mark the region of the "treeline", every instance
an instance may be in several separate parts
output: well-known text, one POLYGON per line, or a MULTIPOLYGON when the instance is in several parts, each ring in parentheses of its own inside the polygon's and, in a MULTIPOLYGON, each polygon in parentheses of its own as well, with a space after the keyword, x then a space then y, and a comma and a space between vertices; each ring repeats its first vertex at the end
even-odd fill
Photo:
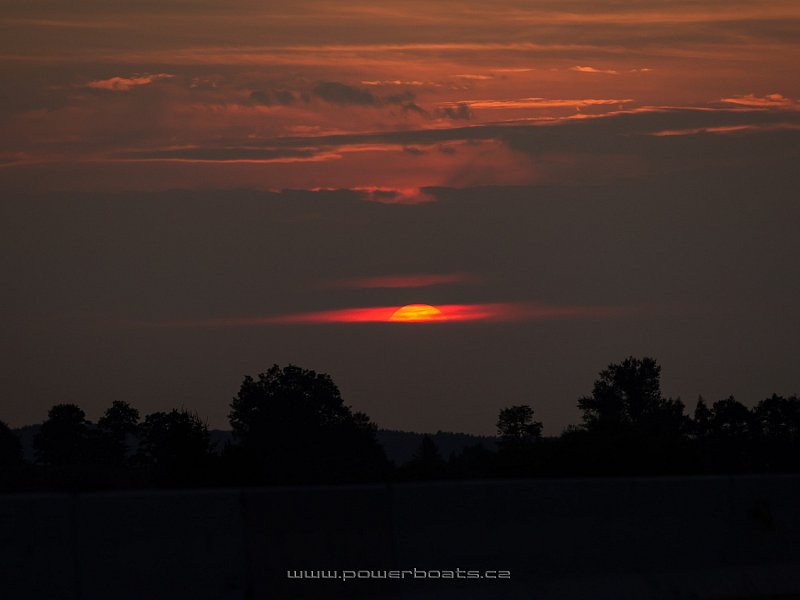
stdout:
POLYGON ((142 416, 126 402, 114 401, 96 424, 88 421, 82 408, 72 404, 54 405, 33 439, 34 461, 25 461, 19 439, 6 425, 0 422, 0 490, 23 491, 316 484, 474 478, 651 475, 800 472, 800 398, 773 395, 750 409, 731 397, 709 405, 701 397, 690 416, 681 401, 661 396, 660 367, 653 358, 628 358, 601 371, 590 395, 577 400, 583 417, 581 426, 571 426, 559 436, 546 439, 530 405, 504 407, 497 416, 497 449, 476 445, 444 458, 431 438, 426 436, 412 459, 401 466, 390 463, 376 437, 377 426, 363 413, 350 410, 330 376, 294 366, 274 366, 255 378, 246 377, 231 404, 229 418, 234 438, 219 449, 212 446, 207 425, 195 414, 181 408, 142 416))

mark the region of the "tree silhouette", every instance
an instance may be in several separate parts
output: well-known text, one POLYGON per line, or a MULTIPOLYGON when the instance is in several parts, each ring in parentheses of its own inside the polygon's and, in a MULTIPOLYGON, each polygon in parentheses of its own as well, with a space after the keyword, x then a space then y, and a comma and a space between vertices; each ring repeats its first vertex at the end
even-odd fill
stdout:
POLYGON ((702 411, 702 415, 706 420, 703 435, 700 439, 704 464, 707 471, 729 473, 751 471, 756 468, 756 458, 754 452, 754 443, 757 437, 757 425, 753 413, 745 406, 732 396, 725 399, 715 402, 707 412, 702 411))
POLYGON ((541 440, 542 423, 534 420, 534 410, 529 405, 516 405, 502 409, 499 413, 496 425, 499 438, 498 444, 499 448, 496 464, 500 474, 507 477, 516 477, 533 475, 540 470, 538 447, 537 441, 541 440))
POLYGON ((128 451, 127 439, 138 432, 140 412, 123 401, 114 401, 97 423, 100 434, 96 442, 105 457, 105 462, 118 466, 125 464, 128 451))
POLYGON ((127 435, 136 433, 140 417, 139 411, 123 401, 113 401, 111 406, 106 410, 104 414, 98 421, 98 427, 102 430, 112 435, 117 438, 122 439, 127 435))
POLYGON ((6 423, 0 421, 0 468, 12 466, 19 464, 22 459, 22 447, 20 441, 6 423))
POLYGON ((385 456, 375 437, 376 428, 365 414, 352 412, 343 402, 340 392, 329 375, 291 365, 284 367, 273 365, 270 369, 254 378, 246 375, 237 395, 231 403, 230 422, 238 445, 258 466, 261 480, 285 482, 361 480, 380 477, 388 466, 385 456))
POLYGON ((52 407, 48 413, 48 418, 42 424, 33 441, 36 459, 41 463, 48 465, 60 466, 81 464, 86 460, 88 452, 89 424, 82 409, 75 404, 59 404, 52 407))
POLYGON ((430 435, 424 435, 418 448, 412 457, 403 467, 402 477, 414 480, 431 480, 443 478, 446 474, 447 468, 447 464, 442 457, 440 452, 436 444, 430 435))
POLYGON ((761 401, 752 412, 754 425, 757 430, 756 451, 759 456, 759 468, 769 472, 787 472, 800 470, 800 399, 794 396, 786 398, 773 394, 770 398, 761 401))
POLYGON ((197 415, 184 410, 173 409, 169 412, 157 412, 146 416, 141 426, 141 436, 140 459, 152 469, 154 479, 159 485, 176 486, 195 485, 203 483, 208 477, 211 458, 211 448, 207 426, 201 421, 197 415))
POLYGON ((783 439, 787 441, 795 441, 800 440, 800 399, 794 396, 787 398, 773 394, 770 398, 760 401, 753 412, 753 421, 762 436, 774 439, 783 439))
POLYGON ((596 431, 609 430, 615 432, 626 430, 646 431, 652 433, 683 433, 687 423, 683 413, 684 407, 680 401, 662 398, 660 387, 660 376, 661 368, 654 359, 646 357, 640 359, 629 357, 619 364, 612 364, 600 373, 594 384, 592 395, 579 399, 578 406, 583 412, 583 420, 587 429, 596 431))
POLYGON ((502 409, 498 415, 497 430, 501 447, 516 447, 528 445, 541 438, 542 423, 534 420, 534 409, 527 405, 516 405, 502 409))
POLYGON ((712 413, 706 404, 702 396, 699 396, 695 409, 693 418, 690 429, 693 436, 698 439, 706 438, 709 434, 711 426, 712 413))
POLYGON ((709 429, 710 435, 716 438, 745 442, 754 434, 755 422, 754 416, 748 408, 731 396, 725 399, 715 402, 710 410, 709 429))
POLYGON ((589 471, 598 472, 638 474, 660 472, 683 472, 691 469, 692 459, 685 436, 689 428, 689 420, 684 414, 684 404, 679 400, 666 399, 662 396, 660 386, 660 367, 654 359, 647 357, 640 359, 629 357, 618 364, 612 364, 600 373, 593 387, 592 395, 578 400, 578 406, 583 412, 584 429, 590 436, 572 435, 572 443, 585 446, 579 451, 592 465, 589 471))

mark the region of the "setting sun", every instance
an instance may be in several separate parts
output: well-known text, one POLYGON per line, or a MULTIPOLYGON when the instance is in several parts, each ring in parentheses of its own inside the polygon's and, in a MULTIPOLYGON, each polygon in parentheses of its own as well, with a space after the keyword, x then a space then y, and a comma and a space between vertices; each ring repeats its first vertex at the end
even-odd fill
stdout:
POLYGON ((395 322, 421 322, 446 320, 446 316, 440 310, 433 306, 425 304, 410 304, 402 307, 394 312, 388 320, 395 322))

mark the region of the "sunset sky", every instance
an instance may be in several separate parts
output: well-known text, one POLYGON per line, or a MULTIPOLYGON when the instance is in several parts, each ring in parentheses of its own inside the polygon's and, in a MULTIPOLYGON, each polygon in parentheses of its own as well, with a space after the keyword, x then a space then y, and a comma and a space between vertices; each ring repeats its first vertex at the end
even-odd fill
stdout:
POLYGON ((663 391, 693 407, 699 393, 712 402, 732 394, 748 405, 774 393, 800 393, 798 363, 800 268, 800 2, 791 1, 451 1, 269 3, 246 0, 0 1, 0 276, 1 420, 17 425, 41 421, 55 402, 77 402, 94 419, 115 399, 130 401, 144 413, 180 406, 195 410, 214 427, 225 427, 229 403, 243 376, 290 362, 332 374, 346 401, 386 428, 492 433, 500 407, 530 403, 550 435, 579 420, 575 401, 590 390, 598 370, 631 354, 655 356, 663 366, 663 391), (406 304, 430 304, 442 314, 426 322, 391 316, 406 304))

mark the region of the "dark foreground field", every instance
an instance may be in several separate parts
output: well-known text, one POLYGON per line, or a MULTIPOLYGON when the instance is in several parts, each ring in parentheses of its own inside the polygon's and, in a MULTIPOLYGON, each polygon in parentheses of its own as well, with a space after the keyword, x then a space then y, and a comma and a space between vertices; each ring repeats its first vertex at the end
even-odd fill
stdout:
POLYGON ((800 598, 800 475, 490 481, 206 491, 159 491, 1 496, 0 501, 0 594, 3 598, 134 599, 376 598, 597 599, 733 599, 800 598))

